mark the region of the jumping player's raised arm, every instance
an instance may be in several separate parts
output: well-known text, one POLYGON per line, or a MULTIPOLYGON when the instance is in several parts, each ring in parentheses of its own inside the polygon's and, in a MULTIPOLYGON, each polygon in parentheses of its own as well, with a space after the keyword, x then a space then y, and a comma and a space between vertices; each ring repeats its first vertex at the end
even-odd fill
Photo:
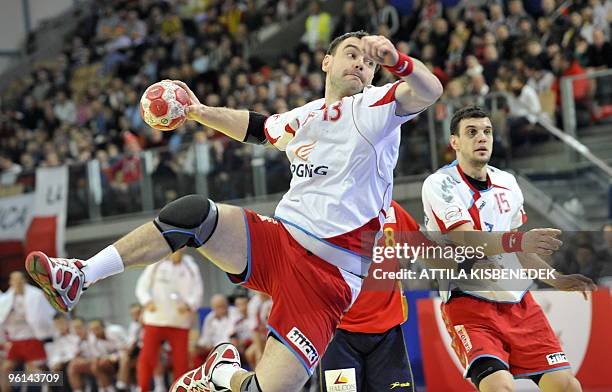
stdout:
POLYGON ((267 140, 263 131, 263 124, 268 117, 258 113, 245 110, 239 110, 222 107, 212 107, 201 104, 198 98, 188 86, 182 81, 175 80, 171 81, 183 88, 188 94, 191 100, 191 105, 186 108, 187 117, 192 120, 221 132, 235 140, 255 144, 266 144, 267 140))
POLYGON ((443 89, 442 85, 436 76, 420 61, 416 59, 398 51, 389 39, 383 36, 367 36, 362 39, 365 55, 368 58, 381 65, 398 77, 405 83, 399 83, 395 91, 395 99, 397 103, 396 115, 406 115, 420 112, 428 107, 432 104, 442 95, 443 89))

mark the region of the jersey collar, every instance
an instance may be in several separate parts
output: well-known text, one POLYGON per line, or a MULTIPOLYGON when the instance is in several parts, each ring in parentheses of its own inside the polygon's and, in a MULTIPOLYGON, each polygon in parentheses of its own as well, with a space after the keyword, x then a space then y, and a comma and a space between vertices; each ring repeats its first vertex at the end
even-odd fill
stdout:
MULTIPOLYGON (((460 166, 457 161, 453 162, 453 163, 457 162, 455 165, 462 179, 467 185, 474 194, 480 194, 481 191, 480 191, 471 184, 468 180, 464 172, 460 166)), ((488 170, 487 171, 486 177, 487 181, 487 189, 481 192, 485 192, 491 189, 494 185, 492 184, 490 176, 488 170)))

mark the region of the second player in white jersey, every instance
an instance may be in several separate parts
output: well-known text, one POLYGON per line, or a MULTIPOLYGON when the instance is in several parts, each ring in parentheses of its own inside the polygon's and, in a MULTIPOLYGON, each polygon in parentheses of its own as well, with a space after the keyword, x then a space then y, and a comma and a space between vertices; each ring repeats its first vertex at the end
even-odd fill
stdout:
MULTIPOLYGON (((444 234, 457 227, 467 223, 473 225, 475 230, 505 232, 519 228, 527 219, 523 206, 524 198, 515 178, 511 173, 487 165, 487 189, 479 190, 472 185, 462 170, 458 162, 454 162, 440 169, 426 179, 423 186, 422 195, 425 217, 425 225, 427 230, 440 232, 444 234)), ((441 284, 441 296, 445 301, 449 299, 449 291, 456 288, 490 300, 505 302, 518 302, 532 283, 532 280, 503 280, 497 281, 468 279, 441 284)), ((505 268, 520 269, 523 267, 514 253, 505 253, 489 257, 490 260, 495 261, 505 268)))

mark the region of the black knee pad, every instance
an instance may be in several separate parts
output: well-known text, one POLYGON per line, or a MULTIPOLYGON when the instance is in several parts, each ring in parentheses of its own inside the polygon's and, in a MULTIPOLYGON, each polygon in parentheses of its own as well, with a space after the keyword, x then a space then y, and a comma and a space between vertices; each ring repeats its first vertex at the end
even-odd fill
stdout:
POLYGON ((495 358, 489 357, 484 357, 479 359, 474 362, 470 368, 469 375, 471 379, 473 384, 478 388, 481 381, 486 377, 498 371, 503 370, 508 370, 505 364, 499 360, 495 358))
POLYGON ((204 244, 213 234, 217 225, 218 219, 218 212, 217 207, 214 202, 201 195, 187 195, 171 202, 162 208, 154 223, 166 240, 173 252, 186 246, 197 248, 204 244))
POLYGON ((252 373, 242 382, 240 388, 240 392, 262 392, 261 387, 260 387, 255 373, 252 373))

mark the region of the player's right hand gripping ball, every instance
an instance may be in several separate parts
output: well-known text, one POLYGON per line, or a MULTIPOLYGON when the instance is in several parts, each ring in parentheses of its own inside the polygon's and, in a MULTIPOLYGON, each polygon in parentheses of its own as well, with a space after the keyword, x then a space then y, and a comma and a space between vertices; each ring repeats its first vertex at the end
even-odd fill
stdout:
POLYGON ((164 131, 176 129, 184 123, 186 119, 185 109, 190 103, 190 99, 187 93, 184 89, 177 85, 168 81, 162 81, 149 86, 145 91, 140 100, 140 110, 143 120, 152 128, 164 131))

